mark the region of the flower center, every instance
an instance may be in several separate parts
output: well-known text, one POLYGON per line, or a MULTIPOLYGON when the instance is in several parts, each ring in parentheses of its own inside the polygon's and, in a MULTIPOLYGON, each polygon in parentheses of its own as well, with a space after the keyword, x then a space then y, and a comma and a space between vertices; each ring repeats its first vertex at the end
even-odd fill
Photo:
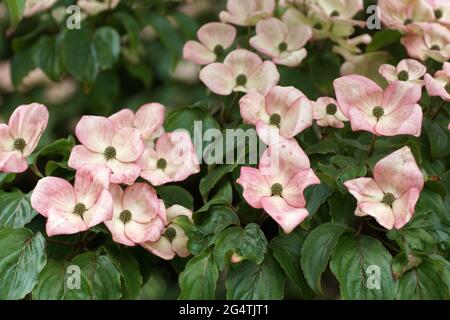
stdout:
POLYGON ((170 227, 166 229, 163 235, 171 241, 176 237, 176 230, 172 227, 170 227))
POLYGON ((106 148, 105 147, 104 154, 105 158, 108 160, 114 159, 116 157, 117 153, 115 148, 111 146, 110 146, 106 148))
POLYGON ((430 49, 431 50, 440 51, 440 46, 435 44, 436 45, 431 46, 430 49))
POLYGON ((214 53, 217 55, 219 55, 223 54, 224 50, 223 46, 219 44, 217 45, 216 45, 214 49, 214 53))
POLYGON ((13 148, 18 151, 23 152, 23 151, 27 145, 25 140, 22 138, 18 138, 14 140, 13 144, 13 148))
POLYGON ((391 193, 385 193, 381 202, 387 205, 392 207, 392 205, 396 199, 394 195, 391 193))
POLYGON ((331 12, 330 16, 333 17, 339 16, 339 12, 336 10, 335 10, 331 12))
POLYGON ((160 158, 157 160, 156 167, 159 169, 163 170, 167 167, 167 163, 166 159, 162 158, 160 158))
POLYGON ((443 14, 442 10, 438 9, 437 8, 434 12, 434 14, 436 18, 436 19, 440 19, 443 15, 443 14))
POLYGON ((120 214, 119 219, 125 224, 132 220, 132 215, 131 211, 127 210, 123 210, 120 214))
POLYGON ((384 115, 384 109, 380 106, 376 106, 378 107, 374 107, 372 111, 373 115, 378 119, 382 116, 384 115))
POLYGON ((397 76, 398 78, 398 80, 403 81, 407 81, 409 78, 408 72, 404 70, 403 70, 399 72, 397 76))
POLYGON ((321 30, 323 27, 321 23, 319 22, 318 22, 314 24, 313 27, 315 29, 321 30))
POLYGON ((247 82, 247 77, 243 74, 241 74, 237 76, 236 81, 237 85, 240 86, 244 86, 247 82))
POLYGON ((450 82, 449 82, 447 83, 446 83, 445 87, 444 87, 448 94, 450 94, 450 82))
POLYGON ((278 47, 281 52, 283 52, 287 50, 288 46, 286 42, 281 42, 278 47))
POLYGON ((326 113, 330 115, 334 115, 337 111, 337 106, 335 104, 331 103, 326 106, 326 113))
POLYGON ((82 216, 87 210, 86 205, 82 203, 77 203, 74 208, 73 211, 74 214, 80 216, 82 216))
POLYGON ((404 20, 404 24, 405 26, 410 24, 414 21, 412 19, 408 18, 404 20))
POLYGON ((281 116, 277 113, 275 113, 271 115, 269 121, 270 125, 272 125, 278 127, 279 127, 281 120, 281 116))
POLYGON ((271 186, 271 190, 272 196, 280 196, 282 195, 283 187, 280 183, 276 183, 271 186))

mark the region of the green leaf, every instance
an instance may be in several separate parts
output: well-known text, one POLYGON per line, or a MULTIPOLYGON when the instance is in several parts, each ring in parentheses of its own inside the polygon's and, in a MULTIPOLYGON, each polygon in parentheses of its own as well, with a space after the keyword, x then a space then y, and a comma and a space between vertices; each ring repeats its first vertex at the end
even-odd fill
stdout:
POLYGON ((401 35, 398 31, 394 30, 384 30, 375 33, 370 44, 367 47, 367 52, 373 52, 393 44, 395 44, 399 42, 401 35))
POLYGON ((194 209, 194 201, 192 195, 188 191, 183 188, 179 186, 173 185, 166 186, 161 186, 156 188, 159 197, 164 201, 166 208, 171 206, 177 204, 192 210, 194 209))
POLYGON ((395 240, 402 250, 407 254, 411 252, 425 254, 432 252, 434 247, 435 242, 433 238, 429 233, 422 229, 418 228, 405 228, 397 230, 394 229, 389 231, 387 234, 388 238, 392 240, 395 240))
POLYGON ((200 299, 205 300, 210 299, 214 299, 215 297, 216 286, 219 275, 218 267, 214 261, 212 251, 208 250, 191 259, 187 264, 183 272, 180 273, 179 278, 180 294, 178 298, 183 299, 195 300, 200 299))
POLYGON ((347 226, 335 223, 325 223, 312 230, 304 242, 301 253, 301 266, 309 286, 317 293, 322 294, 321 283, 321 276, 327 265, 333 249, 343 233, 350 230, 347 226))
POLYGON ((332 191, 327 185, 323 184, 313 185, 305 189, 304 193, 307 205, 306 208, 309 213, 309 216, 313 216, 317 211, 322 204, 326 202, 326 200, 332 195, 332 191))
POLYGON ((75 145, 75 141, 72 135, 66 138, 59 139, 45 146, 36 152, 32 154, 29 158, 29 162, 36 165, 39 157, 44 156, 60 156, 64 160, 68 160, 72 149, 75 145))
POLYGON ((101 69, 103 70, 112 68, 118 60, 120 53, 120 37, 117 31, 110 27, 102 27, 97 29, 94 35, 93 40, 93 48, 95 51, 96 58, 101 69))
POLYGON ((145 24, 149 24, 153 26, 160 38, 163 45, 167 48, 171 55, 172 59, 172 66, 174 67, 179 60, 181 59, 182 55, 182 51, 183 41, 180 36, 169 21, 164 17, 155 14, 151 14, 145 13, 146 14, 141 16, 145 24))
POLYGON ((270 252, 268 252, 263 262, 258 265, 250 261, 245 261, 236 265, 232 265, 229 272, 225 283, 227 292, 226 295, 227 299, 234 300, 279 300, 283 298, 284 294, 284 285, 286 278, 283 271, 273 257, 270 252))
POLYGON ((189 241, 188 242, 188 249, 195 255, 199 253, 214 243, 221 232, 229 226, 232 225, 239 225, 240 222, 237 214, 227 207, 219 206, 213 206, 206 212, 199 213, 194 214, 194 220, 196 225, 191 232, 188 232, 189 241))
POLYGON ((0 228, 18 228, 22 227, 31 221, 35 217, 37 213, 31 206, 30 199, 32 193, 24 194, 18 190, 11 192, 4 192, 0 191, 0 228))
POLYGON ((195 19, 181 12, 175 12, 172 16, 174 17, 180 30, 185 40, 192 40, 196 38, 196 34, 199 27, 195 19))
POLYGON ((33 61, 33 47, 27 47, 27 48, 17 53, 12 57, 11 64, 11 74, 12 80, 14 87, 18 88, 24 78, 36 67, 33 61))
POLYGON ((25 0, 6 0, 6 5, 7 3, 10 18, 12 27, 13 26, 15 26, 19 23, 22 18, 25 7, 25 0))
POLYGON ((60 37, 41 36, 39 40, 34 46, 33 59, 35 65, 43 70, 43 71, 50 79, 54 81, 58 81, 62 73, 62 63, 61 58, 59 53, 60 47, 60 37))
POLYGON ((24 298, 26 294, 32 291, 38 280, 38 275, 46 265, 45 244, 44 237, 39 233, 34 234, 28 229, 23 228, 21 229, 0 229, 0 236, 0 300, 15 300, 24 298))
POLYGON ((333 252, 330 264, 330 268, 340 283, 340 290, 342 299, 360 299, 364 300, 381 299, 391 300, 395 298, 397 289, 397 282, 394 280, 391 269, 392 257, 383 245, 377 240, 369 236, 363 235, 356 236, 344 235, 339 240, 333 252))
POLYGON ((114 246, 110 246, 106 248, 107 255, 112 259, 112 261, 121 274, 122 286, 122 299, 135 299, 138 297, 143 281, 140 271, 138 262, 136 260, 133 255, 124 249, 114 246))
POLYGON ((307 147, 305 151, 308 155, 317 154, 322 154, 335 153, 339 150, 338 149, 336 142, 334 139, 326 139, 314 144, 307 147))
POLYGON ((139 44, 140 40, 139 35, 140 31, 140 27, 138 23, 134 18, 133 16, 127 13, 123 12, 117 12, 112 15, 112 19, 116 19, 122 24, 126 31, 128 35, 131 47, 135 52, 137 52, 139 48, 139 44))
POLYGON ((347 225, 351 225, 356 219, 354 213, 356 206, 356 200, 353 196, 348 193, 347 194, 335 193, 328 199, 328 203, 331 217, 333 222, 338 223, 346 224, 347 225))
POLYGON ((202 207, 197 211, 197 213, 202 212, 209 210, 209 208, 215 205, 231 205, 232 203, 232 196, 233 192, 231 183, 228 181, 226 181, 222 183, 222 184, 211 200, 210 200, 202 207))
POLYGON ((207 201, 209 193, 219 182, 225 175, 233 171, 238 166, 238 162, 232 164, 228 164, 218 165, 209 171, 207 175, 201 179, 199 186, 200 192, 205 202, 207 201))
POLYGON ((222 232, 215 242, 214 253, 214 259, 222 272, 230 261, 235 262, 246 260, 252 261, 256 264, 260 264, 263 260, 267 249, 267 241, 265 236, 258 225, 254 223, 249 223, 244 229, 238 226, 229 228, 222 232), (233 256, 236 261, 231 261, 233 256))
POLYGON ((397 299, 408 300, 449 300, 449 287, 448 289, 449 282, 445 275, 449 273, 449 263, 443 259, 441 260, 427 258, 416 268, 407 272, 400 278, 397 299))
POLYGON ((33 288, 32 296, 34 300, 87 300, 90 298, 89 293, 89 285, 87 279, 84 277, 78 277, 77 273, 78 269, 75 268, 71 269, 71 263, 66 261, 62 261, 48 260, 47 264, 41 273, 40 273, 38 282, 34 289, 33 288), (79 279, 79 287, 77 287, 77 282, 79 279))
POLYGON ((72 260, 72 264, 80 267, 81 271, 81 276, 87 281, 89 285, 87 294, 91 300, 115 300, 120 298, 122 294, 121 291, 121 274, 110 257, 106 255, 102 255, 97 252, 87 252, 77 256, 72 260))
POLYGON ((282 233, 271 241, 271 246, 274 256, 288 277, 299 290, 303 298, 313 298, 313 293, 308 285, 301 268, 300 263, 301 250, 306 238, 306 232, 299 229, 297 229, 289 234, 282 233))
POLYGON ((426 118, 425 117, 423 124, 424 128, 429 140, 430 146, 431 157, 434 159, 442 158, 446 156, 450 153, 449 136, 448 130, 443 128, 437 123, 426 118))

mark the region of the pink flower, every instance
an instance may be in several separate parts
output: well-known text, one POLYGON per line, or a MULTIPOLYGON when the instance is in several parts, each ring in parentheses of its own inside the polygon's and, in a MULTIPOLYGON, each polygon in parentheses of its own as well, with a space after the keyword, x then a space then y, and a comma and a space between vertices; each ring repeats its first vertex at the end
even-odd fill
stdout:
POLYGON ((45 11, 53 6, 57 0, 27 0, 25 3, 24 14, 23 12, 24 17, 30 17, 41 12, 45 11))
POLYGON ((141 243, 141 246, 158 256, 166 260, 171 260, 177 255, 181 257, 186 257, 190 255, 190 253, 187 247, 188 238, 183 229, 173 220, 179 216, 186 216, 190 219, 192 215, 192 211, 179 205, 174 205, 167 209, 167 215, 168 223, 161 237, 158 241, 141 243))
POLYGON ((414 83, 422 84, 424 82, 421 79, 426 72, 426 67, 419 62, 415 60, 411 59, 402 59, 396 67, 388 64, 384 64, 379 67, 379 72, 388 82, 399 81, 404 81, 414 83))
POLYGON ((382 159, 376 164, 374 169, 373 178, 364 177, 346 181, 344 184, 349 191, 357 199, 357 207, 355 211, 355 216, 364 216, 369 215, 375 218, 379 224, 388 229, 400 229, 411 219, 414 214, 415 205, 418 199, 424 184, 423 176, 415 161, 414 157, 409 147, 403 147, 382 159))
POLYGON ((201 65, 205 65, 216 61, 217 57, 232 45, 236 37, 236 30, 233 26, 217 22, 213 22, 203 25, 198 31, 197 35, 200 42, 190 40, 184 45, 183 54, 184 59, 201 65))
POLYGON ((255 89, 260 93, 264 94, 278 83, 280 75, 274 63, 270 61, 262 61, 260 57, 253 52, 243 49, 237 49, 228 54, 223 63, 212 63, 202 69, 199 76, 201 81, 213 92, 219 95, 228 95, 235 91, 246 92, 251 89, 255 89))
POLYGON ((444 101, 450 102, 450 62, 445 62, 442 70, 437 71, 434 76, 434 79, 430 74, 426 74, 424 78, 427 91, 430 96, 437 96, 441 97, 444 101))
POLYGON ((110 190, 114 203, 113 214, 111 218, 105 222, 112 235, 114 241, 125 245, 132 246, 149 241, 155 242, 160 238, 166 223, 166 212, 164 204, 162 200, 158 199, 156 192, 151 186, 145 183, 136 183, 128 187, 123 191, 119 185, 111 185, 110 190))
POLYGON ((438 22, 447 26, 448 28, 450 25, 450 7, 448 4, 448 0, 427 0, 433 10, 436 22, 438 22))
POLYGON ((146 146, 150 147, 154 147, 154 141, 165 132, 163 127, 165 114, 165 107, 158 103, 149 103, 142 105, 136 113, 129 109, 124 109, 110 116, 109 118, 113 123, 116 130, 129 127, 135 128, 140 132, 146 146))
POLYGON ((281 226, 285 233, 289 233, 297 226, 308 216, 308 212, 305 207, 306 203, 303 192, 310 184, 320 184, 320 182, 310 167, 309 159, 300 147, 295 141, 283 141, 282 143, 270 146, 261 157, 258 169, 250 167, 242 167, 240 177, 236 182, 240 184, 243 188, 243 196, 250 206, 257 208, 262 208, 281 226))
POLYGON ((250 39, 251 46, 272 58, 274 63, 291 67, 298 66, 307 55, 307 51, 303 48, 306 43, 312 36, 312 29, 308 26, 300 25, 290 30, 287 27, 283 22, 276 18, 269 18, 258 22, 256 29, 256 35, 250 39))
POLYGON ((48 236, 52 236, 62 234, 71 234, 84 231, 112 217, 113 203, 111 195, 107 189, 109 181, 109 170, 103 167, 98 167, 94 172, 85 168, 79 169, 76 174, 74 187, 66 180, 55 177, 47 177, 40 179, 33 192, 31 198, 31 204, 34 209, 42 215, 47 218, 46 229, 48 236))
POLYGON ((259 20, 272 16, 275 9, 275 0, 228 0, 227 5, 227 11, 221 11, 219 15, 221 21, 226 23, 230 23, 241 26, 252 26, 256 24, 259 20))
POLYGON ((334 24, 349 24, 362 26, 366 25, 361 21, 357 21, 352 19, 356 14, 364 8, 363 4, 363 0, 318 0, 310 6, 314 12, 322 16, 324 16, 334 24))
POLYGON ((49 115, 47 108, 43 105, 35 103, 27 105, 22 105, 16 108, 9 120, 8 125, 4 124, 0 124, 0 172, 11 173, 20 173, 26 171, 28 167, 27 157, 33 152, 36 147, 43 132, 47 126, 49 115))
POLYGON ((405 32, 409 32, 413 23, 422 22, 431 22, 434 18, 433 9, 426 0, 379 0, 378 3, 381 20, 385 26, 392 29, 396 29, 405 32))
POLYGON ((437 23, 418 23, 413 26, 420 29, 401 38, 401 42, 406 48, 409 56, 425 61, 429 57, 437 61, 442 62, 450 59, 450 30, 443 26, 437 23))
POLYGON ((391 83, 384 92, 376 83, 369 79, 359 75, 343 76, 333 81, 334 87, 336 94, 338 104, 343 114, 349 118, 353 131, 364 130, 372 133, 376 135, 387 136, 391 136, 405 134, 420 136, 421 130, 423 113, 421 108, 417 103, 421 97, 421 86, 413 85, 398 81, 391 83))
POLYGON ((329 126, 330 127, 341 128, 345 127, 343 122, 349 120, 341 111, 335 99, 328 97, 320 97, 313 105, 313 117, 316 121, 319 126, 325 127, 329 126))
POLYGON ((117 183, 132 184, 139 176, 141 170, 139 166, 134 163, 142 154, 145 147, 139 130, 129 127, 117 129, 113 121, 107 118, 98 116, 83 116, 76 126, 76 136, 83 145, 78 145, 73 148, 69 159, 68 164, 71 168, 78 169, 83 166, 102 165, 111 169, 111 183, 117 183))
POLYGON ((299 90, 293 87, 285 87, 275 86, 264 96, 253 90, 240 99, 240 110, 244 123, 255 125, 259 136, 264 142, 268 144, 267 133, 279 135, 283 138, 290 139, 305 129, 312 125, 312 107, 310 102, 306 96, 299 90))
POLYGON ((182 181, 191 175, 199 172, 199 166, 191 139, 188 133, 184 132, 172 132, 163 134, 157 141, 154 149, 147 148, 137 163, 142 169, 141 176, 155 186, 161 185, 170 182, 182 181))

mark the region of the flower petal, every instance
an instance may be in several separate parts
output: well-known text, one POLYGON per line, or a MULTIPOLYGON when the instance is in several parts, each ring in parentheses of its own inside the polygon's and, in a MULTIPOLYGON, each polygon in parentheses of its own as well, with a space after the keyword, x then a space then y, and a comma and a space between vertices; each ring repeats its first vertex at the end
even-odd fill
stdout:
POLYGON ((412 105, 417 104, 421 97, 422 86, 418 84, 397 81, 391 83, 384 92, 383 97, 383 101, 382 106, 386 115, 396 109, 406 105, 412 105))
POLYGON ((174 258, 175 257, 175 253, 172 249, 172 245, 170 240, 163 236, 157 241, 155 242, 145 242, 140 244, 141 246, 155 255, 161 258, 166 260, 170 260, 174 258))
POLYGON ((104 222, 107 227, 110 231, 112 235, 112 237, 115 242, 129 246, 135 246, 136 244, 128 238, 125 234, 125 226, 121 220, 117 219, 113 219, 104 222))
POLYGON ((387 205, 383 203, 377 202, 379 203, 369 202, 363 202, 358 205, 359 210, 360 208, 360 213, 374 217, 379 224, 389 230, 393 228, 395 219, 394 220, 394 215, 392 209, 387 205))
POLYGON ((312 125, 312 106, 310 102, 307 98, 301 97, 294 102, 289 108, 286 113, 284 117, 282 117, 280 125, 280 134, 285 138, 289 138, 293 137, 304 130, 312 125))
POLYGON ((261 66, 252 72, 249 76, 246 87, 249 89, 253 88, 255 89, 264 95, 279 82, 280 75, 275 64, 271 61, 264 61, 261 66))
POLYGON ((379 203, 382 201, 384 194, 382 189, 378 185, 374 179, 365 177, 361 177, 363 178, 359 178, 345 181, 344 185, 348 190, 356 199, 358 203, 363 202, 370 202, 379 203))
POLYGON ((309 186, 315 184, 320 184, 320 181, 312 169, 304 169, 295 174, 283 190, 282 195, 288 204, 293 207, 305 207, 306 203, 303 192, 309 186))
POLYGON ((413 59, 404 59, 398 64, 397 69, 399 71, 405 71, 407 72, 409 77, 408 80, 416 80, 421 78, 426 72, 426 67, 419 62, 413 59))
POLYGON ((129 109, 124 109, 120 111, 107 118, 114 124, 115 130, 118 130, 125 127, 133 127, 133 121, 135 116, 133 111, 129 109))
POLYGON ((102 165, 100 166, 84 166, 77 170, 75 178, 74 188, 76 197, 76 201, 84 204, 89 209, 97 200, 99 196, 104 189, 108 189, 111 170, 107 167, 102 165))
POLYGON ((166 210, 167 218, 170 221, 174 220, 176 217, 181 216, 186 216, 190 218, 192 217, 192 211, 189 209, 177 204, 173 205, 166 210))
POLYGON ((72 234, 84 231, 88 229, 81 217, 77 215, 72 213, 68 213, 53 209, 49 211, 46 227, 46 232, 49 237, 57 235, 66 234, 72 234))
POLYGON ((215 53, 210 50, 202 44, 196 41, 191 40, 186 42, 183 48, 183 59, 195 63, 199 65, 206 65, 216 61, 217 57, 215 53))
POLYGON ((282 65, 290 67, 295 67, 299 65, 307 55, 307 50, 303 48, 297 51, 287 52, 286 55, 282 55, 282 57, 273 59, 273 62, 279 65, 282 65))
POLYGON ((255 90, 250 90, 246 95, 241 98, 239 102, 240 106, 240 112, 243 119, 244 123, 251 124, 255 125, 260 118, 260 114, 265 113, 265 97, 259 93, 255 90))
POLYGON ((66 212, 72 212, 76 203, 76 198, 74 189, 70 183, 62 178, 50 177, 46 177, 39 180, 31 196, 31 204, 33 208, 43 216, 47 217, 52 209, 57 211, 66 212))
POLYGON ((267 180, 265 176, 257 169, 250 167, 241 167, 240 177, 235 181, 243 187, 243 196, 250 206, 261 209, 262 205, 260 201, 263 197, 267 197, 271 195, 271 190, 267 180))
POLYGON ((11 136, 16 139, 21 138, 25 140, 26 144, 23 153, 25 157, 31 154, 36 147, 43 132, 47 126, 49 115, 47 108, 41 104, 34 103, 32 104, 19 106, 10 117, 8 125, 11 136))
POLYGON ((159 200, 154 189, 150 185, 146 183, 134 183, 134 184, 126 188, 123 194, 122 201, 122 205, 124 209, 129 210, 132 214, 132 220, 141 223, 149 223, 153 218, 157 216, 159 209, 159 200))
POLYGON ((106 159, 103 154, 90 151, 89 149, 82 145, 76 145, 72 150, 68 162, 68 166, 74 169, 78 169, 84 166, 89 165, 87 166, 106 165, 106 159))
POLYGON ((288 110, 294 103, 296 101, 300 98, 306 98, 306 96, 299 90, 292 86, 288 87, 275 86, 267 93, 266 98, 266 106, 267 110, 270 115, 276 113, 283 117, 285 116, 288 110))
POLYGON ((276 196, 272 197, 265 197, 261 199, 262 206, 267 213, 278 223, 286 234, 290 233, 292 231, 309 215, 308 211, 304 208, 296 208, 289 205, 283 198, 276 196))
POLYGON ((390 113, 386 115, 381 117, 378 122, 375 126, 375 130, 378 135, 391 136, 403 134, 411 135, 419 137, 421 133, 423 113, 421 107, 417 104, 412 105, 404 105, 396 109, 390 113))
POLYGON ((115 131, 114 125, 112 121, 104 117, 96 116, 83 116, 77 125, 75 130, 77 138, 83 145, 91 151, 94 151, 102 154, 107 147, 111 146, 111 142, 114 135, 115 131))
POLYGON ((134 125, 141 133, 144 140, 148 140, 154 138, 158 130, 161 129, 164 123, 165 113, 165 108, 162 104, 156 103, 149 103, 145 104, 139 108, 134 119, 134 125))
POLYGON ((28 163, 26 159, 21 152, 17 151, 5 151, 7 152, 0 151, 0 172, 7 173, 21 173, 26 171, 28 167, 28 163))
POLYGON ((108 190, 102 190, 93 206, 89 207, 91 208, 83 214, 83 219, 85 223, 89 228, 94 226, 102 222, 112 219, 113 215, 113 200, 111 195, 108 190))
POLYGON ((133 163, 127 163, 116 160, 117 159, 112 159, 107 162, 107 166, 112 170, 112 174, 110 178, 110 183, 121 184, 125 184, 129 185, 133 184, 140 174, 141 168, 137 164, 133 163))
POLYGON ((113 137, 111 142, 111 146, 115 148, 116 152, 116 160, 123 162, 131 162, 135 161, 140 158, 144 150, 145 146, 140 133, 138 130, 130 127, 119 129, 113 137))
POLYGON ((214 93, 220 95, 227 95, 231 94, 236 84, 234 75, 229 67, 221 63, 211 63, 202 69, 199 76, 200 80, 214 93))
POLYGON ((420 190, 415 188, 411 188, 399 199, 395 200, 393 204, 393 211, 395 219, 394 225, 395 229, 400 229, 410 221, 414 214, 415 206, 418 199, 420 195, 420 190))
POLYGON ((387 64, 382 64, 379 68, 378 72, 389 82, 397 81, 398 79, 398 74, 397 70, 393 65, 387 64))
POLYGON ((233 43, 236 37, 236 30, 233 26, 223 23, 215 22, 211 22, 204 25, 199 29, 197 33, 199 41, 205 45, 210 51, 214 51, 217 45, 221 45, 223 49, 229 48, 233 43))

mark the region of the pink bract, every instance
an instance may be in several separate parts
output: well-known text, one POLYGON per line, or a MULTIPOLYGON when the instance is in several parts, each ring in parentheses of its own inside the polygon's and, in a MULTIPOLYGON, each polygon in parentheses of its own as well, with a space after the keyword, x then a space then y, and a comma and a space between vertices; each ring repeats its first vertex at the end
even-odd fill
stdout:
POLYGON ((230 23, 241 26, 252 26, 256 24, 259 20, 272 16, 276 6, 275 4, 275 0, 227 0, 227 11, 220 12, 219 16, 221 21, 226 23, 230 23))
POLYGON ((430 96, 437 96, 441 97, 444 101, 450 102, 450 62, 444 62, 443 69, 436 72, 433 77, 427 73, 424 78, 427 91, 430 96))
POLYGON ((313 107, 313 117, 316 121, 319 126, 325 127, 344 128, 344 122, 349 120, 341 111, 335 99, 328 97, 320 97, 317 101, 312 103, 313 107))
POLYGON ((376 219, 378 223, 387 229, 400 229, 413 217, 416 203, 424 184, 423 176, 417 165, 409 147, 403 147, 382 159, 375 165, 373 178, 359 178, 346 181, 344 184, 349 191, 357 200, 357 207, 355 211, 355 215, 360 216, 370 215, 376 219))

